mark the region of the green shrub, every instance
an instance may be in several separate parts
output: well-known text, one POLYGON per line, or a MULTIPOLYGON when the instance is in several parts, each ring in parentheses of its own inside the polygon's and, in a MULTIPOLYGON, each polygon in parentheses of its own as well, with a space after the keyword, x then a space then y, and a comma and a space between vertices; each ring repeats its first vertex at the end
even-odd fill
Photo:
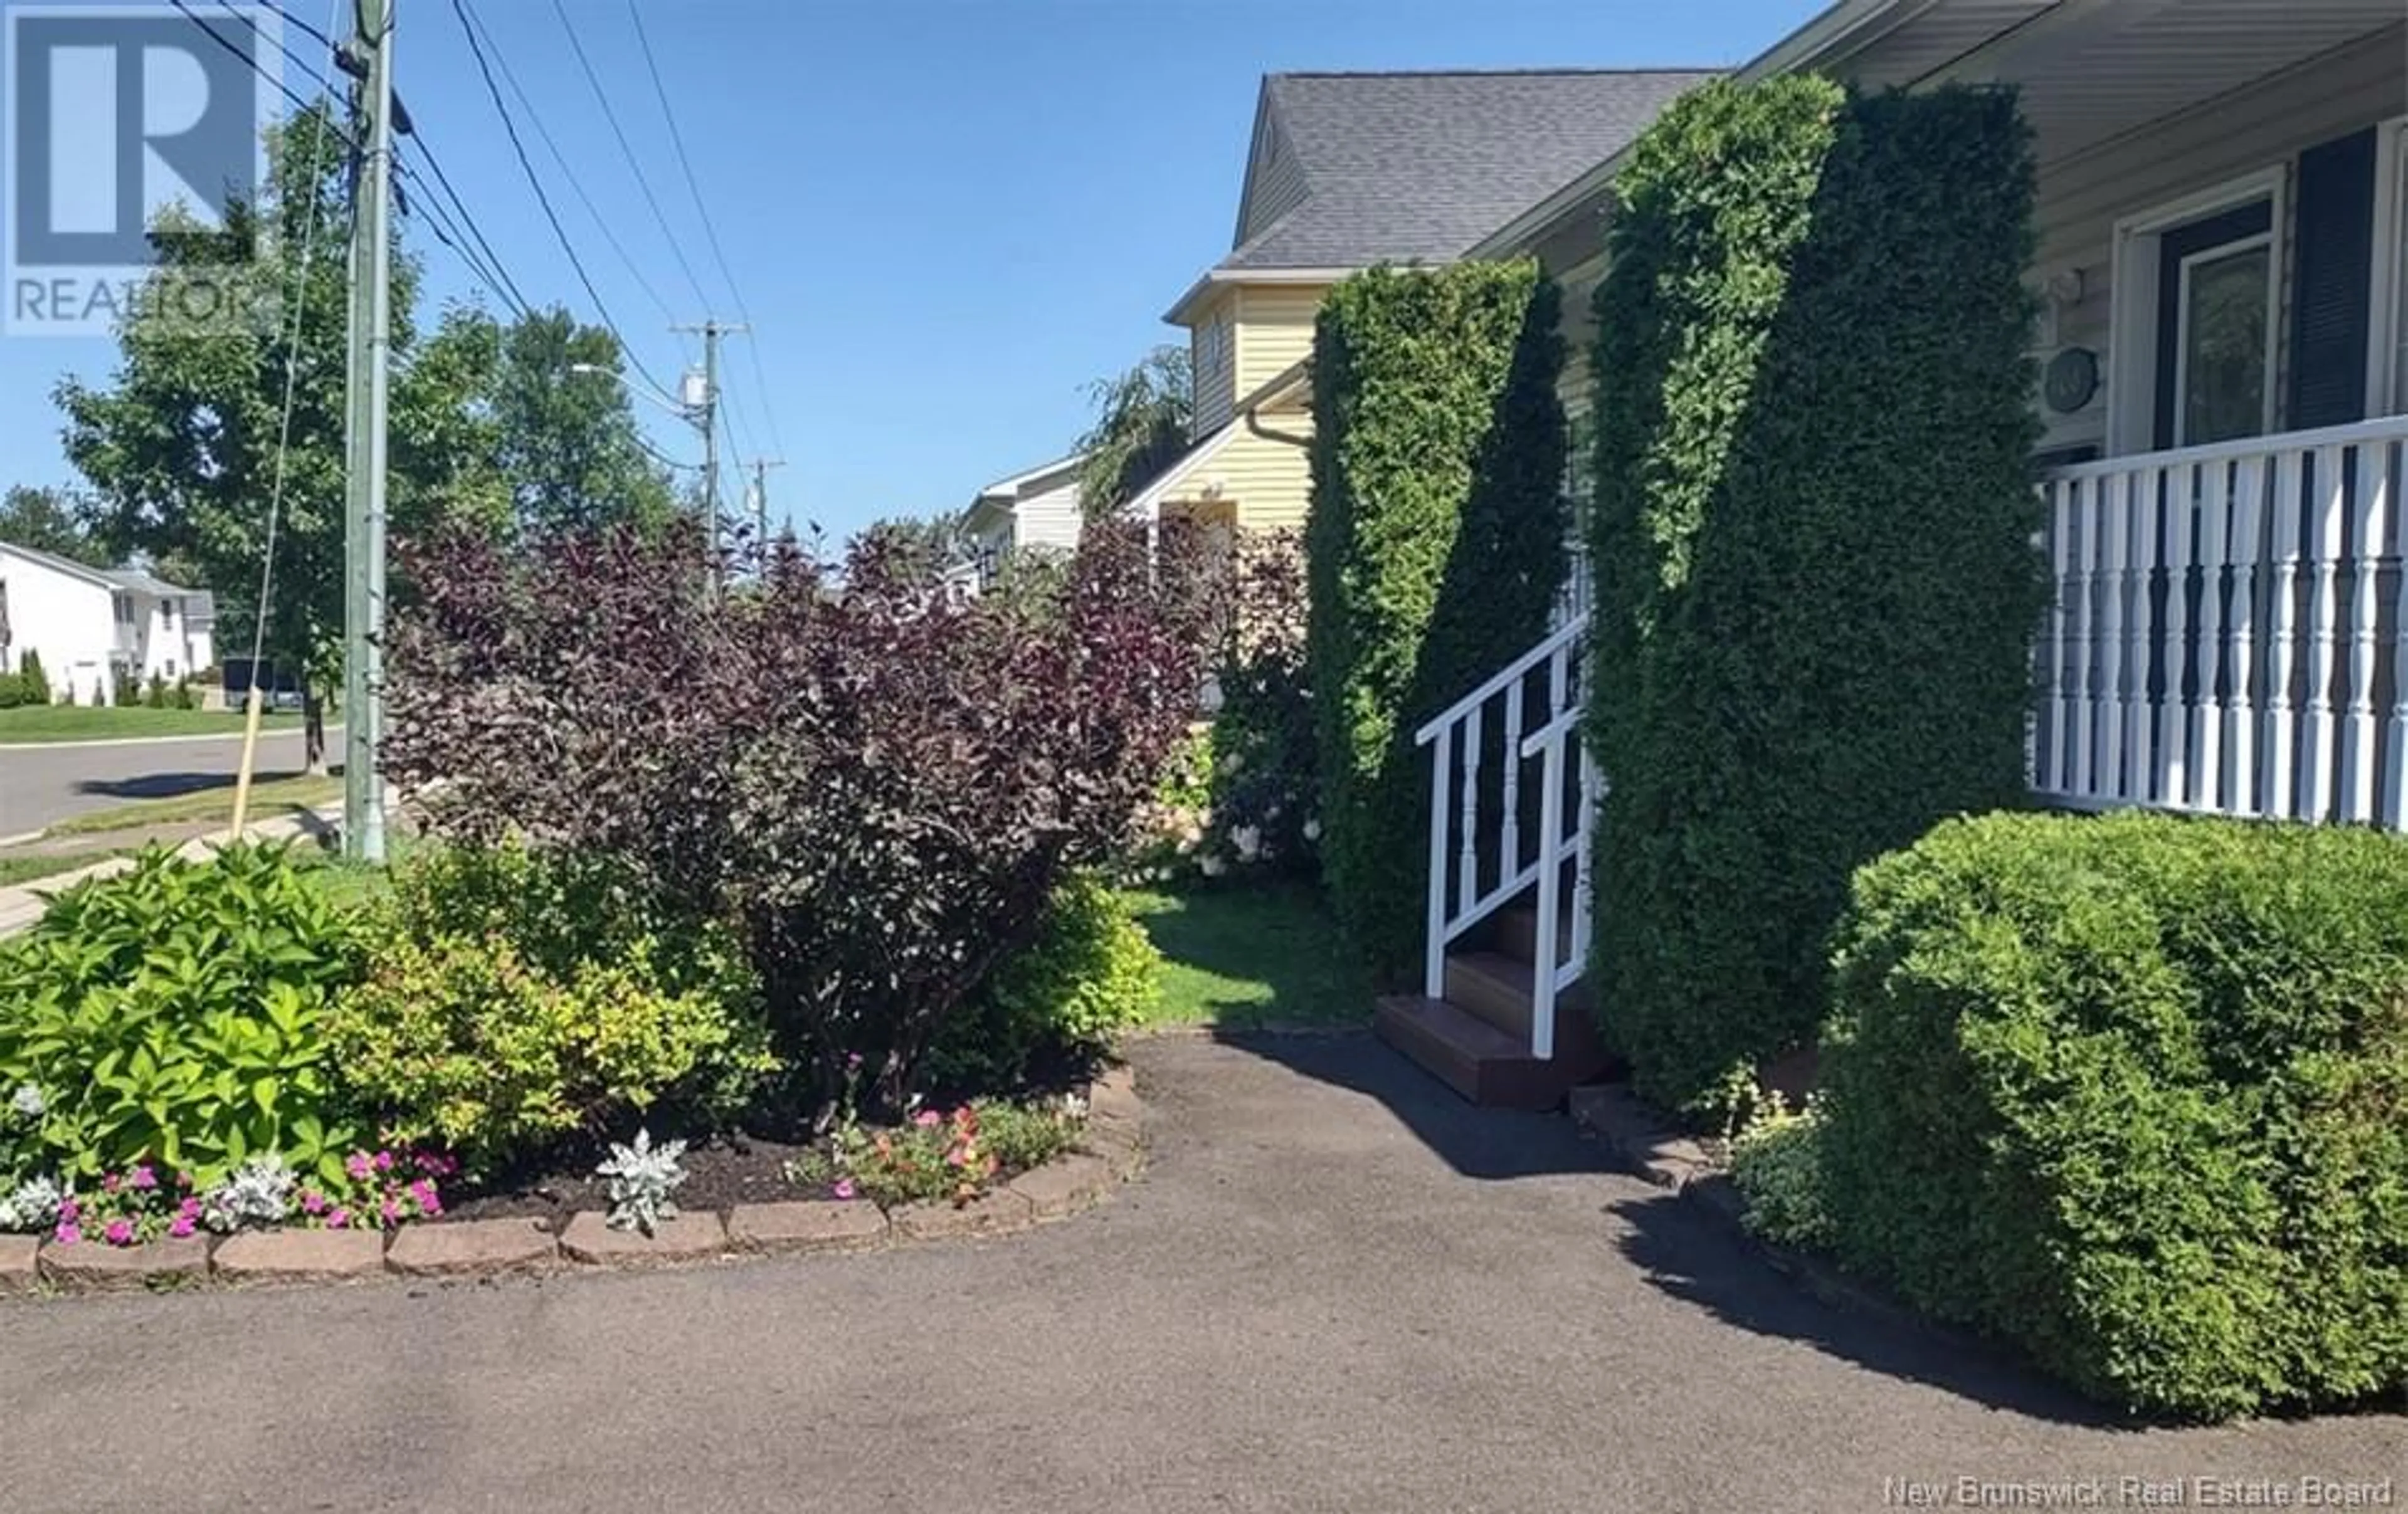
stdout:
POLYGON ((593 857, 510 845, 435 849, 399 868, 390 902, 378 913, 366 979, 336 1008, 328 1026, 347 1085, 395 1142, 435 1144, 454 1151, 473 1172, 537 1156, 571 1136, 600 1136, 665 1107, 681 1121, 710 1122, 733 1116, 775 1066, 759 1015, 757 992, 731 932, 671 913, 620 867, 593 857))
POLYGON ((1241 867, 1268 868, 1287 874, 1311 873, 1318 866, 1319 778, 1313 711, 1305 667, 1307 617, 1303 541, 1296 532, 1275 531, 1242 536, 1232 552, 1232 611, 1214 675, 1222 697, 1211 724, 1208 846, 1211 854, 1241 867))
POLYGON ((150 676, 145 687, 142 701, 144 707, 154 709, 167 707, 166 685, 162 675, 154 673, 150 676))
POLYGON ((23 680, 19 674, 0 673, 0 709, 16 707, 35 702, 29 698, 23 680))
POLYGON ((1045 910, 1036 943, 1004 962, 960 1014, 944 1025, 929 1053, 931 1076, 939 1085, 955 1089, 1009 1089, 1022 1082, 1034 1064, 1048 1056, 1091 1056, 1104 1048, 1118 1032, 1141 1021, 1159 994, 1162 958, 1120 895, 1092 877, 1075 877, 1055 892, 1045 910))
POLYGON ((199 707, 199 702, 191 680, 188 677, 178 681, 172 690, 170 701, 172 707, 184 710, 191 710, 199 707))
POLYGON ((22 655, 18 671, 24 703, 30 705, 47 705, 51 699, 52 691, 38 650, 29 649, 22 655))
POLYGON ((1565 423, 1555 391, 1561 361, 1557 292, 1527 262, 1422 270, 1374 269, 1338 285, 1321 308, 1315 337, 1312 503, 1306 538, 1310 607, 1306 640, 1322 780, 1322 861, 1344 933, 1369 965, 1392 975, 1418 959, 1425 917, 1422 870, 1399 864, 1399 849, 1416 857, 1427 825, 1428 758, 1412 744, 1414 731, 1543 635, 1565 569, 1566 521, 1560 497, 1565 423))
POLYGON ((214 1179, 251 1156, 276 1151, 299 1169, 335 1164, 356 1143, 342 1119, 325 1025, 330 1000, 358 977, 361 951, 354 921, 304 882, 282 847, 230 846, 199 864, 152 850, 123 872, 62 891, 31 931, 0 945, 0 1090, 33 1086, 46 1107, 39 1141, 47 1160, 67 1174, 88 1176, 153 1162, 214 1179))
POLYGON ((1831 1232, 1820 1148, 1823 1118, 1819 1106, 1810 1105, 1804 1111, 1763 1110, 1732 1138, 1729 1156, 1730 1177, 1745 1201, 1743 1223, 1753 1232, 1783 1245, 1819 1250, 1830 1245, 1831 1232))
POLYGON ((2030 640, 2044 597, 2029 477, 2030 146, 2011 96, 1966 90, 1852 100, 1827 80, 1795 78, 1702 87, 1669 107, 1619 177, 1612 264, 1597 297, 1598 464, 1590 533, 1600 610, 1593 621, 1588 740, 1611 786, 1598 822, 1593 973, 1603 1028, 1649 1097, 1702 1115, 1738 1075, 1812 1037, 1822 1003, 1824 947, 1853 869, 1952 814, 2021 803, 2030 640))
POLYGON ((2408 1386, 2408 842, 2382 834, 2135 815, 2098 821, 2017 815, 1953 822, 1860 872, 1837 946, 1838 1002, 1824 1057, 1828 1198, 1841 1257, 1933 1313, 1999 1333, 2091 1393, 2138 1408, 2207 1416, 2341 1403, 2408 1386))

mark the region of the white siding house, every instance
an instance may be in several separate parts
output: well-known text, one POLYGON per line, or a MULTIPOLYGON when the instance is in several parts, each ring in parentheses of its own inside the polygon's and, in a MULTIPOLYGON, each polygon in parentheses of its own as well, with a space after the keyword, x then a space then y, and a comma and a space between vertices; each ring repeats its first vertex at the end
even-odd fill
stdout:
POLYGON ((121 678, 145 681, 154 676, 172 680, 208 666, 214 661, 212 595, 165 582, 141 570, 98 570, 52 554, 0 541, 0 667, 14 673, 28 651, 37 655, 56 697, 71 693, 78 703, 88 704, 112 696, 121 678))
POLYGON ((1084 453, 1063 458, 986 486, 973 500, 965 521, 977 551, 982 581, 991 578, 1010 553, 1028 549, 1068 554, 1077 548, 1082 521, 1078 478, 1084 453))

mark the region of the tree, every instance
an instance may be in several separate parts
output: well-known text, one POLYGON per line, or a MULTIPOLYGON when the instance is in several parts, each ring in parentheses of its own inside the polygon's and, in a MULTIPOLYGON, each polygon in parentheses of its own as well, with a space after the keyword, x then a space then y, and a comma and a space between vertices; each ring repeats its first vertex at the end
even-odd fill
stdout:
POLYGON ((65 491, 53 487, 13 485, 0 500, 0 542, 47 552, 94 567, 108 566, 108 556, 93 536, 80 518, 77 505, 65 491))
POLYGON ((889 516, 872 522, 860 533, 860 541, 876 544, 882 559, 896 576, 917 581, 936 578, 947 569, 970 561, 976 550, 967 529, 967 511, 949 511, 927 517, 889 516))
POLYGON ((1088 391, 1096 409, 1096 420, 1076 446, 1086 455, 1080 475, 1081 506, 1089 518, 1111 516, 1167 470, 1189 446, 1193 407, 1193 377, 1188 351, 1173 345, 1154 349, 1135 366, 1116 378, 1095 382, 1088 391))
MULTIPOLYGON (((222 231, 201 232, 173 208, 151 230, 158 260, 134 309, 177 308, 183 293, 223 287, 226 265, 257 259, 250 277, 273 297, 267 318, 228 324, 204 339, 174 323, 131 317, 120 322, 114 384, 97 388, 71 376, 57 386, 67 456, 94 488, 93 535, 108 552, 177 560, 222 597, 236 627, 255 613, 272 497, 280 497, 274 573, 265 614, 265 653, 306 668, 309 764, 322 763, 322 692, 338 674, 343 609, 348 219, 344 158, 321 107, 310 107, 268 131, 269 173, 259 200, 230 205, 222 231), (290 350, 293 378, 289 445, 279 450, 290 350)), ((397 252, 392 265, 393 435, 404 438, 433 430, 460 396, 412 373, 417 264, 397 252)), ((395 451, 391 503, 396 520, 439 514, 458 467, 421 448, 395 451)))
POLYGON ((581 324, 558 306, 503 325, 480 308, 452 309, 418 361, 437 365, 466 393, 466 413, 452 419, 480 466, 477 476, 486 486, 498 488, 508 523, 527 538, 592 531, 621 523, 655 527, 677 508, 671 479, 642 446, 623 374, 624 357, 617 336, 605 327, 581 324))

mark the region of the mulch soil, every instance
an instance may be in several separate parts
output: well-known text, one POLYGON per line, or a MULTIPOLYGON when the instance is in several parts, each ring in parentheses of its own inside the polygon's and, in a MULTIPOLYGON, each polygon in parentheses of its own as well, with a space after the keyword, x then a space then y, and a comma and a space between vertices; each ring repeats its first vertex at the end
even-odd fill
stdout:
MULTIPOLYGON (((813 1149, 810 1146, 745 1136, 724 1136, 690 1148, 681 1162, 688 1176, 674 1195, 681 1209, 723 1211, 738 1204, 779 1202, 812 1196, 812 1193, 786 1178, 784 1165, 813 1149)), ((608 1180, 594 1175, 593 1167, 608 1154, 598 1148, 585 1163, 559 1161, 549 1171, 498 1176, 474 1187, 444 1185, 444 1219, 473 1220, 533 1217, 546 1221, 546 1229, 558 1233, 577 1211, 609 1209, 608 1180)))

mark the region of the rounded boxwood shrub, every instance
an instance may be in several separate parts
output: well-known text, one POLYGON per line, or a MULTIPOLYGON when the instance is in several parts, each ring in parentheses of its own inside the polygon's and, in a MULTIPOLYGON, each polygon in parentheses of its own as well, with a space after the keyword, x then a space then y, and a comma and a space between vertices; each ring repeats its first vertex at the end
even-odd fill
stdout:
POLYGON ((1308 607, 1306 654, 1321 776, 1322 864, 1343 932, 1375 970, 1395 976, 1418 960, 1425 922, 1425 879, 1419 866, 1427 823, 1430 759, 1412 743, 1415 730, 1542 636, 1566 570, 1567 520, 1560 493, 1566 427, 1556 391, 1562 354, 1558 291, 1528 262, 1414 269, 1376 268, 1339 284, 1322 307, 1315 335, 1312 496, 1306 534, 1308 607))
POLYGON ((2217 1418, 2274 1407, 2335 1405, 2408 1387, 2408 841, 2383 834, 2136 815, 2101 820, 2005 814, 1949 823, 1860 872, 1837 944, 1837 1007, 1824 1043, 1826 1196, 1841 1257, 1931 1312, 2004 1335, 2088 1393, 2135 1408, 2217 1418))
POLYGON ((2009 94, 1957 90, 1854 100, 1828 80, 1705 85, 1668 108, 1619 177, 1612 264, 1597 295, 1598 482, 1590 532, 1599 608, 1593 621, 1588 736, 1610 789, 1598 820, 1592 975, 1603 1029, 1650 1098, 1703 1115, 1764 1062, 1811 1038, 1822 1007, 1823 948, 1855 868, 1948 816, 2021 803, 2030 639, 2045 599, 2028 456, 2035 436, 2026 288, 2032 172, 2028 135, 2009 94))

